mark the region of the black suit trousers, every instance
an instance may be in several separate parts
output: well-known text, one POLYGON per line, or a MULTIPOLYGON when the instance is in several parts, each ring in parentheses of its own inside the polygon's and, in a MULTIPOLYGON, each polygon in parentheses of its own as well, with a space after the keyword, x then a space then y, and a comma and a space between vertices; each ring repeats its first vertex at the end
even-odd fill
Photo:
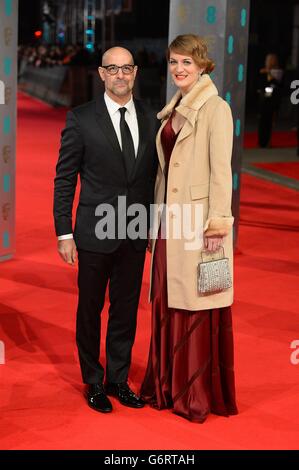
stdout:
POLYGON ((109 298, 110 302, 106 341, 106 382, 119 383, 127 380, 131 359, 131 352, 135 337, 137 315, 142 279, 145 255, 145 251, 136 251, 132 243, 128 240, 124 240, 114 252, 108 254, 91 252, 79 249, 78 254, 79 267, 78 274, 78 282, 79 294, 77 316, 76 338, 83 382, 89 384, 99 383, 103 382, 105 374, 104 368, 99 359, 100 351, 101 325, 101 312, 104 306, 106 289, 109 281, 109 298))

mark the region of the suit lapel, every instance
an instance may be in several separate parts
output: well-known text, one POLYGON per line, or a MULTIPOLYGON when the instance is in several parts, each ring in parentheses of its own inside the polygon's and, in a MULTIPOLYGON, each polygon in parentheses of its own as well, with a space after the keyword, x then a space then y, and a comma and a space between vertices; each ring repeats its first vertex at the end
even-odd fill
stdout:
MULTIPOLYGON (((124 170, 126 173, 126 169, 123 155, 111 120, 105 103, 103 95, 96 100, 96 119, 103 134, 110 144, 117 156, 122 161, 124 170)), ((136 173, 144 155, 147 146, 149 129, 148 126, 148 121, 144 109, 138 100, 134 100, 137 118, 139 134, 139 143, 135 165, 131 175, 128 179, 131 180, 136 173)))
POLYGON ((126 173, 125 164, 123 154, 121 150, 115 130, 110 117, 104 100, 104 96, 102 94, 96 101, 96 119, 102 132, 104 136, 108 141, 112 148, 117 158, 119 158, 122 163, 123 168, 126 173))

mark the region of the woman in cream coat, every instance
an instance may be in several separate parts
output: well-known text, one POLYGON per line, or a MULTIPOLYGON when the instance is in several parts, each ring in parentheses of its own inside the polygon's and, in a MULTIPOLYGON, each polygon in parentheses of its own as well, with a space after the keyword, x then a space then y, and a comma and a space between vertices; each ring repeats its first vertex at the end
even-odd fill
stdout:
POLYGON ((231 210, 232 183, 231 164, 233 125, 230 107, 219 95, 209 75, 215 66, 208 57, 206 43, 197 36, 189 34, 177 37, 168 48, 169 71, 178 90, 176 94, 158 115, 162 122, 157 138, 159 165, 155 189, 155 204, 160 205, 166 202, 162 216, 157 216, 158 225, 153 242, 151 295, 152 301, 152 334, 148 365, 141 392, 144 399, 158 409, 170 408, 176 413, 195 422, 203 422, 210 412, 226 416, 237 413, 234 382, 232 320, 233 288, 211 294, 199 294, 197 287, 197 268, 203 249, 211 253, 217 252, 222 246, 233 273, 232 217, 231 210), (187 212, 179 211, 187 207, 187 212), (167 225, 166 236, 164 229, 167 225))

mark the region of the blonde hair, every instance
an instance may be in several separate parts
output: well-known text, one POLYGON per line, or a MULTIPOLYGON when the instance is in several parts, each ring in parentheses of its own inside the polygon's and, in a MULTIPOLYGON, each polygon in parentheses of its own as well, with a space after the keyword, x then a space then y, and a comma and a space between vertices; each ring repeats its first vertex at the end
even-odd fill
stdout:
POLYGON ((194 61, 199 67, 204 69, 204 73, 210 74, 214 70, 215 66, 214 62, 208 57, 208 48, 206 43, 204 39, 194 34, 186 34, 178 36, 172 41, 167 50, 167 60, 169 60, 171 52, 173 52, 184 55, 191 56, 194 61))

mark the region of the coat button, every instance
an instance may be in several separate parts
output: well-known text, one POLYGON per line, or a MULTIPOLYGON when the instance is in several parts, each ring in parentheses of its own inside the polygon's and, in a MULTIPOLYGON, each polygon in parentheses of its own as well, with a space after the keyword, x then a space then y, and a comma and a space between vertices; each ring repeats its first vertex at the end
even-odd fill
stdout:
POLYGON ((177 188, 173 188, 172 192, 175 193, 179 192, 178 191, 178 189, 177 188))
POLYGON ((177 162, 175 162, 174 165, 174 167, 178 167, 181 165, 177 162))

